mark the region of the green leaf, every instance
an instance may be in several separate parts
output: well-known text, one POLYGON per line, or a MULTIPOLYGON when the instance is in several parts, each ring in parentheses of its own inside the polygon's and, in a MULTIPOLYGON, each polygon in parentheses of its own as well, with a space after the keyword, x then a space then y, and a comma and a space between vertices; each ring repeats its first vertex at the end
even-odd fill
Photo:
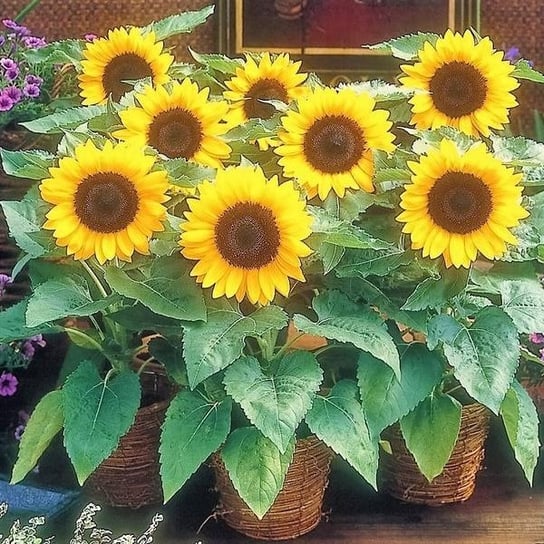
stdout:
POLYGON ((447 395, 431 395, 422 402, 411 412, 400 421, 401 430, 408 449, 412 454, 421 472, 430 482, 442 472, 451 455, 459 433, 461 418, 461 404, 453 398, 447 395))
POLYGON ((209 5, 197 11, 188 11, 165 18, 144 27, 143 31, 155 31, 155 36, 157 41, 162 40, 180 33, 188 33, 198 26, 205 22, 210 15, 214 13, 214 5, 209 5))
POLYGON ((186 188, 196 188, 202 181, 215 179, 216 170, 210 167, 204 166, 190 162, 182 158, 162 160, 159 168, 166 170, 170 183, 179 187, 186 188))
POLYGON ((249 420, 284 453, 295 434, 297 428, 309 409, 322 381, 323 373, 314 355, 304 351, 296 351, 283 357, 276 371, 270 374, 264 374, 258 361, 255 357, 243 356, 232 364, 225 373, 224 382, 227 392, 236 402, 240 404, 249 420))
POLYGON ((536 277, 536 271, 533 263, 517 263, 497 262, 491 269, 484 271, 480 271, 473 267, 470 271, 470 280, 476 286, 468 284, 470 292, 478 294, 495 294, 499 295, 501 292, 501 284, 507 281, 532 280, 536 277))
POLYGON ((62 390, 65 420, 64 431, 64 443, 77 475, 78 481, 81 486, 87 478, 114 450, 118 445, 119 441, 126 433, 132 425, 140 403, 140 384, 137 376, 133 371, 122 372, 106 382, 99 375, 94 364, 84 360, 77 369, 68 378, 62 390))
POLYGON ((35 241, 29 234, 39 232, 41 228, 41 224, 40 220, 37 216, 36 204, 28 200, 24 199, 21 201, 3 201, 1 205, 9 227, 10 236, 15 239, 18 246, 21 250, 35 258, 42 256, 47 252, 46 248, 41 244, 35 241))
POLYGON ((497 307, 486 307, 476 314, 474 322, 468 327, 447 315, 436 316, 430 321, 428 329, 428 345, 432 349, 439 341, 443 342, 444 353, 449 363, 453 366, 455 375, 470 396, 498 415, 501 404, 510 386, 518 364, 520 350, 517 330, 509 316, 497 307))
POLYGON ((142 325, 149 324, 149 327, 156 332, 168 336, 180 336, 183 331, 182 325, 180 321, 155 313, 147 307, 139 303, 137 303, 132 306, 108 314, 108 318, 118 323, 130 331, 142 331, 142 325))
POLYGON ((428 308, 439 308, 445 303, 460 293, 466 288, 468 279, 468 271, 465 269, 460 270, 454 269, 447 269, 442 271, 441 276, 437 277, 428 278, 418 285, 402 307, 403 310, 409 310, 413 311, 422 310, 428 308))
POLYGON ((345 252, 345 248, 334 244, 325 242, 321 242, 318 247, 318 251, 323 263, 323 272, 325 275, 332 271, 338 264, 341 260, 345 252))
POLYGON ((511 317, 519 332, 524 333, 528 333, 540 331, 543 327, 544 323, 544 289, 536 277, 532 280, 512 281, 504 281, 500 285, 502 300, 502 307, 507 314, 511 317))
POLYGON ((400 380, 395 376, 391 368, 370 355, 362 354, 359 358, 357 370, 357 377, 363 411, 371 434, 377 438, 385 428, 398 421, 412 410, 424 399, 430 395, 433 390, 441 381, 443 372, 443 365, 439 356, 435 353, 428 350, 425 345, 418 343, 400 346, 401 354, 401 369, 400 380))
POLYGON ((59 64, 73 64, 77 65, 84 58, 82 53, 85 42, 82 40, 71 39, 47 43, 44 47, 37 49, 29 49, 25 51, 25 55, 30 63, 42 63, 50 65, 59 64))
POLYGON ((366 306, 357 305, 349 300, 344 294, 337 291, 329 291, 319 295, 313 300, 312 305, 318 316, 318 321, 314 323, 304 316, 298 314, 294 316, 293 320, 296 327, 299 331, 339 341, 350 343, 382 360, 393 369, 396 374, 400 374, 400 365, 399 356, 394 343, 378 313, 366 306))
POLYGON ((198 53, 189 47, 189 51, 191 55, 197 63, 204 65, 213 70, 223 74, 232 75, 236 73, 236 68, 242 65, 241 59, 233 59, 223 55, 214 53, 210 54, 198 53))
POLYGON ((411 60, 416 58, 426 42, 434 45, 440 36, 438 34, 430 33, 423 33, 419 32, 416 34, 410 34, 373 45, 368 45, 364 47, 386 53, 387 52, 400 59, 407 60, 411 60))
POLYGON ((41 150, 22 150, 12 151, 5 149, 0 149, 0 154, 2 158, 2 165, 6 174, 27 179, 37 180, 41 180, 49 177, 49 168, 54 166, 56 157, 48 152, 41 150))
POLYGON ((539 431, 539 421, 537 411, 532 400, 526 391, 518 382, 514 381, 506 395, 500 409, 500 413, 511 445, 517 460, 521 466, 529 483, 532 484, 534 472, 538 460, 540 448, 539 431))
POLYGON ((238 309, 233 306, 226 307, 209 309, 207 323, 189 323, 185 324, 184 353, 190 386, 193 388, 208 377, 225 368, 241 356, 245 343, 245 338, 249 336, 260 336, 271 330, 280 330, 287 325, 287 316, 283 310, 276 306, 265 306, 246 316, 238 309))
POLYGON ((8 343, 14 340, 23 339, 40 334, 59 332, 60 328, 47 323, 43 323, 36 327, 28 327, 26 323, 26 317, 28 298, 0 311, 0 343, 8 343))
POLYGON ((340 277, 364 277, 372 275, 381 276, 386 276, 399 267, 409 263, 413 258, 411 253, 392 246, 391 248, 383 250, 375 250, 371 249, 361 250, 347 250, 343 258, 336 268, 336 274, 340 277))
POLYGON ((100 105, 80 107, 67 109, 33 120, 22 123, 20 124, 32 132, 50 134, 56 133, 61 134, 67 129, 74 128, 93 118, 106 113, 106 106, 100 105))
POLYGON ((18 457, 13 469, 10 483, 13 484, 20 482, 35 466, 41 456, 54 438, 62 428, 64 422, 62 398, 62 391, 52 391, 43 397, 33 411, 22 436, 19 448, 18 457))
POLYGON ((544 151, 544 144, 543 144, 522 136, 506 137, 491 135, 492 148, 495 155, 499 160, 509 163, 517 163, 521 165, 541 166, 542 162, 542 155, 544 151))
POLYGON ((273 443, 256 429, 251 427, 237 429, 231 433, 221 452, 222 459, 234 487, 242 499, 260 520, 273 504, 283 485, 295 448, 294 439, 289 443, 286 450, 283 454, 273 443))
POLYGON ((530 62, 524 59, 521 59, 516 62, 515 68, 511 75, 519 79, 523 79, 539 83, 544 83, 544 74, 538 71, 533 68, 530 62))
POLYGON ((223 444, 230 430, 232 405, 231 400, 227 398, 221 402, 210 402, 198 393, 182 390, 170 403, 162 428, 160 450, 160 470, 165 502, 169 500, 185 483, 189 478, 205 460, 223 444))
POLYGON ((184 386, 188 385, 187 375, 181 347, 175 346, 162 337, 155 337, 149 342, 148 347, 150 355, 164 366, 169 376, 178 384, 184 386))
POLYGON ((334 451, 342 457, 376 489, 376 476, 378 464, 378 442, 371 437, 359 402, 356 384, 350 380, 342 380, 333 387, 327 397, 316 396, 312 407, 306 416, 306 421, 311 431, 334 451))
POLYGON ((70 316, 87 316, 105 310, 119 298, 114 296, 93 301, 86 279, 81 276, 73 274, 62 278, 49 280, 36 286, 29 300, 26 315, 27 325, 31 327, 36 326, 70 316))
POLYGON ((108 267, 105 272, 105 278, 112 289, 124 296, 138 301, 156 313, 171 318, 190 321, 206 319, 206 310, 201 289, 189 275, 188 267, 182 259, 176 256, 158 257, 153 263, 148 275, 144 275, 139 271, 127 271, 114 266, 108 267))

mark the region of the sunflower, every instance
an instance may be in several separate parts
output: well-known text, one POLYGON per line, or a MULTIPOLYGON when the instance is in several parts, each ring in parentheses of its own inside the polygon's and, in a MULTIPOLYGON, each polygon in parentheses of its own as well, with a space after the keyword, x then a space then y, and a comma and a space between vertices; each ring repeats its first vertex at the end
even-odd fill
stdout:
POLYGON ((132 107, 119 112, 124 128, 113 133, 116 137, 141 146, 149 145, 168 158, 182 158, 201 164, 218 168, 222 166, 222 161, 230 156, 230 148, 219 136, 227 131, 227 126, 221 122, 228 108, 227 102, 213 102, 208 100, 209 87, 199 91, 197 84, 186 78, 182 83, 174 82, 170 87, 160 86, 156 88, 146 87, 143 92, 135 95, 140 107, 132 107))
POLYGON ((148 253, 149 239, 153 232, 163 230, 162 222, 165 216, 165 208, 162 203, 167 200, 166 191, 168 187, 167 177, 164 171, 150 171, 154 164, 154 158, 143 154, 141 149, 123 144, 114 145, 110 142, 106 143, 103 149, 98 149, 91 140, 75 148, 74 156, 60 159, 58 167, 49 168, 51 177, 42 181, 40 185, 41 197, 54 206, 46 215, 47 220, 42 227, 52 230, 58 246, 67 248, 67 253, 82 261, 94 255, 101 264, 116 257, 129 262, 135 250, 143 254, 148 253))
POLYGON ((248 56, 243 66, 237 68, 235 77, 225 82, 228 90, 223 93, 224 97, 232 103, 229 115, 229 126, 237 126, 253 118, 270 119, 276 111, 273 105, 263 101, 272 100, 277 100, 287 103, 304 95, 308 91, 303 84, 308 75, 298 72, 302 62, 292 62, 287 54, 280 54, 273 60, 269 53, 263 53, 258 65, 252 57, 248 56))
POLYGON ((110 95, 116 103, 124 94, 133 88, 127 81, 133 81, 149 77, 155 85, 166 83, 169 79, 168 70, 174 59, 172 55, 163 52, 163 42, 156 42, 154 32, 150 32, 144 35, 140 29, 134 27, 129 30, 122 28, 117 28, 109 31, 107 38, 101 38, 87 44, 83 52, 85 59, 81 61, 82 73, 78 76, 83 105, 104 104, 110 95))
POLYGON ((199 186, 200 198, 187 200, 190 211, 186 212, 187 221, 182 224, 182 234, 179 242, 184 256, 198 261, 190 273, 205 287, 214 286, 212 296, 216 298, 224 295, 242 301, 246 295, 250 302, 265 304, 273 299, 276 291, 287 297, 290 289, 289 277, 303 281, 300 258, 309 255, 312 251, 302 242, 310 233, 311 218, 305 209, 305 203, 291 182, 279 184, 276 176, 267 181, 260 167, 238 166, 218 171, 215 183, 205 182, 199 186))
POLYGON ((297 102, 297 111, 291 110, 282 119, 283 130, 278 134, 283 144, 274 151, 282 157, 279 162, 286 176, 297 178, 304 187, 311 198, 317 194, 323 201, 332 189, 340 198, 344 196, 346 189, 362 189, 370 193, 374 190, 372 179, 374 171, 373 150, 393 151, 393 134, 389 131, 393 124, 388 119, 389 113, 383 110, 375 109, 375 101, 366 93, 357 94, 354 90, 347 88, 337 90, 330 88, 321 88, 297 102))
POLYGON ((499 258, 506 250, 506 243, 516 244, 517 240, 508 229, 518 225, 520 220, 528 216, 528 212, 521 206, 522 188, 519 184, 522 176, 504 165, 487 151, 483 143, 476 144, 462 155, 451 140, 442 140, 439 148, 431 150, 417 162, 409 162, 408 166, 413 172, 411 184, 407 185, 401 197, 401 207, 405 210, 396 219, 404 223, 403 232, 411 234, 412 249, 423 249, 423 256, 435 258, 442 254, 447 267, 451 266, 468 268, 479 252, 489 259, 499 258))
POLYGON ((471 32, 467 30, 463 35, 448 30, 444 36, 438 39, 435 46, 427 41, 418 56, 419 61, 412 65, 404 65, 400 68, 407 75, 399 79, 404 87, 416 89, 416 93, 410 100, 412 107, 412 122, 419 129, 437 128, 441 126, 452 126, 467 134, 489 136, 490 128, 501 129, 508 121, 509 109, 517 105, 516 97, 510 92, 519 86, 518 80, 511 76, 515 66, 503 60, 503 52, 495 52, 491 41, 487 36, 476 43, 471 32))

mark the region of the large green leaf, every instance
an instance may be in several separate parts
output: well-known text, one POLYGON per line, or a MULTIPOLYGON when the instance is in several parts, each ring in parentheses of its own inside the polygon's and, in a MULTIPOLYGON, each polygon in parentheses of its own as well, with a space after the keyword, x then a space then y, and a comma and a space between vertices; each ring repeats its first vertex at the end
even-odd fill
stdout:
POLYGON ((334 451, 342 457, 351 465, 375 488, 378 463, 378 444, 377 439, 372 438, 369 432, 358 397, 357 385, 349 380, 342 380, 333 387, 327 397, 316 396, 312 407, 307 414, 305 419, 311 431, 334 451))
POLYGON ((497 262, 491 269, 484 271, 480 271, 475 268, 470 269, 470 277, 471 283, 468 288, 472 293, 485 295, 490 294, 500 294, 502 289, 501 285, 506 281, 534 280, 536 276, 536 270, 534 264, 529 262, 521 263, 517 263, 497 262))
POLYGON ((85 44, 84 40, 72 39, 51 42, 41 48, 35 49, 29 49, 25 51, 25 55, 30 62, 37 63, 46 63, 50 66, 57 64, 73 64, 77 65, 83 58, 82 51, 85 44))
POLYGON ((112 289, 124 296, 138 301, 156 313, 171 318, 190 321, 206 319, 206 311, 202 291, 189 275, 187 267, 180 257, 158 257, 153 263, 148 274, 141 271, 128 271, 112 265, 106 269, 105 278, 112 289))
POLYGON ((448 315, 438 315, 429 322, 428 344, 432 349, 439 341, 443 343, 444 353, 449 363, 453 366, 455 375, 471 397, 485 405, 497 415, 501 404, 509 388, 518 365, 520 349, 517 330, 509 316, 497 307, 486 307, 477 313, 474 321, 469 328, 448 315))
POLYGON ((511 445, 514 451, 516 459, 522 467, 528 482, 532 484, 534 472, 538 459, 540 450, 539 431, 539 418, 533 402, 527 392, 518 382, 514 381, 506 395, 500 409, 500 413, 511 445))
POLYGON ((210 15, 214 12, 214 5, 209 5, 197 11, 188 11, 171 16, 152 23, 143 30, 147 31, 151 30, 155 32, 155 36, 157 40, 162 40, 180 33, 188 33, 201 24, 205 22, 210 15))
POLYGON ((0 312, 0 343, 8 343, 14 340, 23 339, 39 334, 58 332, 61 330, 59 327, 46 323, 41 324, 36 327, 28 327, 26 323, 26 315, 28 300, 26 299, 5 309, 0 312))
POLYGON ((260 336, 271 330, 280 330, 287 325, 287 316, 283 310, 276 306, 265 306, 246 316, 235 306, 224 305, 220 308, 209 309, 208 318, 205 323, 198 322, 186 324, 184 340, 184 353, 190 386, 193 388, 206 378, 228 366, 242 355, 246 336, 260 336))
POLYGON ((511 317, 519 332, 524 333, 536 332, 542 330, 544 326, 544 289, 535 276, 533 280, 513 281, 505 281, 501 283, 500 287, 502 298, 502 307, 507 314, 511 317))
POLYGON ((138 331, 142 331, 142 325, 149 326, 149 329, 166 336, 172 335, 179 336, 183 333, 182 323, 178 320, 158 314, 142 304, 136 302, 136 304, 108 314, 108 318, 120 324, 128 330, 138 331))
POLYGON ((415 343, 400 347, 401 355, 401 369, 400 380, 395 375, 391 368, 368 354, 362 354, 358 360, 357 376, 363 410, 369 428, 373 436, 378 437, 385 428, 401 419, 418 405, 424 398, 428 397, 442 378, 443 365, 438 355, 428 350, 423 344, 415 343))
POLYGON ((182 350, 180 345, 173 345, 165 338, 160 336, 151 339, 148 345, 150 355, 164 366, 170 378, 174 380, 179 385, 184 386, 188 386, 187 374, 183 357, 182 350))
POLYGON ((52 440, 62 428, 64 420, 63 412, 62 395, 62 391, 52 391, 42 398, 36 407, 33 411, 22 436, 19 448, 18 457, 12 472, 11 483, 14 484, 20 481, 33 469, 37 462, 52 440))
POLYGON ((468 279, 468 271, 464 269, 459 270, 452 268, 442 271, 441 276, 437 277, 428 278, 418 285, 402 307, 403 310, 410 310, 415 311, 430 308, 439 308, 446 302, 461 292, 466 288, 468 279))
POLYGON ((295 315, 293 319, 296 328, 303 332, 343 342, 351 343, 360 349, 368 352, 385 362, 399 375, 400 369, 399 356, 395 345, 378 313, 369 307, 356 304, 352 302, 342 293, 335 291, 329 291, 317 296, 313 301, 312 305, 318 316, 318 321, 314 323, 302 315, 295 315))
POLYGON ((167 411, 161 434, 160 457, 161 466, 160 470, 165 501, 167 501, 177 492, 204 461, 223 444, 230 430, 232 404, 230 399, 226 398, 221 402, 210 402, 197 392, 182 390, 172 401, 167 411))
POLYGON ((99 375, 94 365, 85 360, 67 379, 62 390, 65 422, 64 427, 64 443, 81 486, 88 477, 117 447, 120 439, 127 433, 133 422, 140 403, 140 385, 137 375, 131 371, 122 372, 106 382, 99 375))
POLYGON ((73 274, 61 278, 49 280, 36 286, 28 302, 26 314, 27 325, 31 327, 36 326, 70 316, 87 316, 104 310, 119 298, 115 296, 97 300, 93 300, 86 280, 81 276, 73 274))
POLYGON ((210 180, 214 178, 216 173, 215 169, 188 161, 182 158, 174 158, 161 161, 161 166, 168 174, 170 183, 177 186, 187 188, 195 188, 204 180, 210 180))
POLYGON ((241 59, 231 58, 224 55, 213 53, 203 53, 197 52, 189 48, 189 52, 196 62, 204 65, 212 70, 225 74, 236 74, 236 69, 242 65, 241 59))
POLYGON ((299 424, 310 407, 322 381, 323 373, 314 355, 304 351, 296 351, 283 357, 274 373, 264 374, 258 361, 255 357, 244 356, 234 362, 226 371, 224 381, 227 392, 240 405, 251 422, 284 453, 299 424))
POLYGON ((89 106, 66 109, 34 120, 21 123, 24 127, 33 132, 50 134, 55 133, 62 134, 67 129, 74 128, 89 120, 106 112, 106 106, 100 105, 89 106))
POLYGON ((51 154, 42 150, 21 150, 13 151, 5 149, 0 149, 0 153, 2 160, 2 165, 6 174, 27 179, 40 180, 49 177, 49 168, 54 166, 55 157, 51 154))
POLYGON ((398 38, 394 38, 374 45, 366 46, 370 49, 391 53, 395 57, 405 60, 411 60, 417 57, 418 53, 423 47, 426 42, 434 45, 440 36, 438 34, 417 32, 417 34, 409 34, 398 38))
POLYGON ((409 251, 404 251, 396 247, 392 247, 384 250, 365 249, 348 249, 335 270, 336 274, 340 277, 365 277, 373 275, 380 276, 386 276, 392 271, 401 266, 408 264, 414 258, 409 251))
POLYGON ((461 404, 453 398, 447 395, 431 395, 424 400, 411 412, 400 421, 401 430, 408 449, 412 454, 421 472, 430 482, 443 471, 444 467, 451 455, 459 433, 461 418, 461 404))
POLYGON ((544 74, 534 69, 534 68, 530 62, 524 59, 521 59, 516 62, 515 68, 511 75, 519 79, 524 79, 532 81, 539 83, 544 83, 544 74))
POLYGON ((222 460, 234 486, 243 500, 260 520, 270 508, 281 490, 294 453, 295 443, 292 439, 285 452, 281 453, 271 440, 262 435, 257 429, 250 427, 238 428, 231 433, 221 452, 222 460))

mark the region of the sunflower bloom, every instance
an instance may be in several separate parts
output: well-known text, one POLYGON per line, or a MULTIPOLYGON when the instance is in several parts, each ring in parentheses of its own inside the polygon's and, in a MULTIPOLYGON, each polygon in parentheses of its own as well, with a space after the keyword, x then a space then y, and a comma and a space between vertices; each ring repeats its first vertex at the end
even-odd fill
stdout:
POLYGON ((201 164, 217 168, 222 167, 222 161, 229 157, 231 149, 220 137, 228 129, 221 121, 229 108, 226 102, 213 102, 208 100, 209 88, 199 90, 197 84, 186 78, 182 83, 175 82, 170 86, 146 87, 142 93, 135 94, 140 107, 131 107, 119 113, 124 128, 113 133, 115 137, 143 147, 148 145, 169 158, 183 158, 201 164))
POLYGON ((375 109, 375 100, 366 93, 357 94, 354 90, 346 88, 339 90, 328 88, 321 88, 297 102, 297 111, 291 110, 282 119, 283 130, 278 134, 282 144, 274 151, 283 157, 278 161, 287 177, 297 178, 311 198, 317 194, 323 201, 332 190, 340 197, 344 197, 346 189, 364 190, 370 193, 374 190, 372 179, 374 172, 373 150, 380 150, 390 152, 394 150, 394 136, 390 131, 392 124, 388 119, 389 113, 384 110, 375 109))
POLYGON ((223 93, 224 97, 232 103, 228 119, 230 126, 238 126, 253 118, 270 119, 276 111, 273 105, 264 101, 271 100, 277 100, 288 103, 304 95, 308 90, 303 84, 307 78, 307 74, 298 72, 302 62, 292 62, 287 54, 280 54, 273 60, 269 53, 263 53, 258 65, 252 57, 248 57, 242 67, 236 68, 236 75, 231 79, 225 82, 228 90, 223 93))
POLYGON ((490 135, 490 128, 501 129, 508 121, 509 109, 517 105, 516 99, 511 92, 519 86, 518 81, 511 75, 515 67, 503 59, 503 52, 494 51, 492 41, 487 36, 476 44, 473 34, 468 30, 463 34, 453 32, 449 29, 444 36, 438 39, 434 46, 427 42, 419 53, 419 61, 412 65, 404 65, 400 68, 407 75, 399 79, 403 86, 416 90, 415 94, 410 100, 412 107, 412 123, 419 129, 433 129, 443 126, 452 126, 469 135, 490 135))
POLYGON ((150 32, 144 35, 140 29, 134 27, 129 30, 122 28, 110 30, 107 37, 94 40, 87 44, 83 53, 84 59, 81 63, 82 73, 78 76, 83 105, 104 104, 110 95, 116 103, 124 94, 132 89, 132 85, 128 82, 150 77, 154 85, 165 84, 169 79, 168 70, 174 59, 172 55, 163 52, 163 42, 156 41, 154 32, 150 32))
POLYGON ((500 258, 506 250, 506 244, 516 244, 517 240, 509 229, 518 225, 520 220, 530 215, 521 205, 522 188, 519 184, 522 176, 504 165, 487 151, 484 144, 475 145, 462 155, 451 140, 443 140, 439 148, 431 150, 417 162, 407 163, 413 173, 411 183, 406 186, 399 205, 404 210, 396 219, 404 223, 403 232, 410 234, 413 249, 422 249, 425 257, 436 258, 442 254, 447 267, 451 266, 468 268, 477 257, 478 252, 490 259, 500 258))
POLYGON ((155 161, 153 157, 144 155, 140 149, 122 144, 115 146, 110 142, 105 143, 104 149, 98 149, 91 140, 75 148, 74 156, 60 159, 58 167, 49 168, 51 177, 42 181, 39 188, 43 200, 54 205, 46 215, 47 220, 42 227, 52 230, 58 246, 67 248, 67 254, 84 261, 94 255, 101 264, 116 257, 125 261, 130 261, 134 251, 144 254, 148 253, 149 240, 153 232, 162 231, 166 211, 163 203, 169 198, 165 195, 168 188, 167 176, 164 171, 151 171, 155 161))
POLYGON ((235 297, 239 302, 247 297, 251 303, 266 304, 273 300, 276 291, 285 296, 289 294, 290 286, 289 277, 304 282, 300 259, 312 253, 302 240, 310 235, 311 218, 305 209, 305 203, 290 181, 279 185, 276 175, 268 181, 260 167, 239 166, 218 171, 215 183, 205 182, 199 186, 200 199, 191 198, 187 201, 190 211, 186 212, 186 222, 182 224, 180 243, 182 253, 186 258, 198 261, 190 273, 206 288, 213 286, 212 297, 235 297))

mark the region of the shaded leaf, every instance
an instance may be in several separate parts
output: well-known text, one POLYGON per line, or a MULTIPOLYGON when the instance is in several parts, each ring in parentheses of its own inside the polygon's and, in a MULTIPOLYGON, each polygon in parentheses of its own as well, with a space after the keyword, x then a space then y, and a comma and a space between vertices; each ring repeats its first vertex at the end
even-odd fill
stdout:
POLYGON ((519 332, 524 333, 536 332, 542 330, 544 325, 544 289, 535 276, 533 280, 513 281, 505 281, 500 284, 503 310, 511 317, 519 332))

